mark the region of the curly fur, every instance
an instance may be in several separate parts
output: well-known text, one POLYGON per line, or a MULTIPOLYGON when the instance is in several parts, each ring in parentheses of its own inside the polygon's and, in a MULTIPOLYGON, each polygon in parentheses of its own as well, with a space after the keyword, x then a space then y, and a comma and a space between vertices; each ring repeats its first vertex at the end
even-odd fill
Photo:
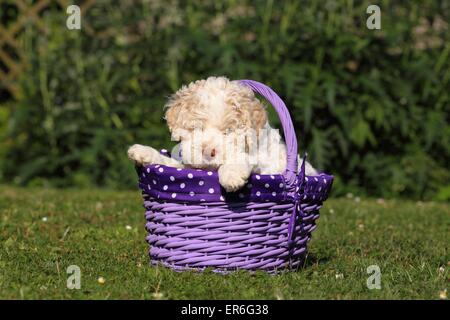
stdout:
MULTIPOLYGON (((140 165, 158 163, 178 167, 189 167, 218 170, 220 183, 228 191, 235 191, 243 186, 252 172, 264 174, 276 174, 284 172, 286 165, 286 148, 279 134, 269 126, 265 107, 255 96, 251 89, 236 82, 223 77, 210 77, 205 80, 199 80, 182 87, 170 97, 165 107, 165 118, 174 141, 180 141, 178 148, 182 148, 182 157, 178 160, 162 156, 153 148, 140 145, 133 145, 128 151, 128 157, 140 165), (254 159, 250 155, 251 151, 257 149, 254 159), (272 135, 262 135, 265 131, 270 131, 272 135)), ((307 175, 318 173, 307 163, 307 175)))

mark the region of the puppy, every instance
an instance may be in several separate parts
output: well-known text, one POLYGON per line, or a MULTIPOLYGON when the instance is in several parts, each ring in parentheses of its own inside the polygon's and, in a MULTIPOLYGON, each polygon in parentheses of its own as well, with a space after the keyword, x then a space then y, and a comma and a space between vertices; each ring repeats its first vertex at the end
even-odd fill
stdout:
MULTIPOLYGON (((165 116, 173 141, 181 141, 175 148, 172 153, 176 157, 167 157, 162 155, 156 150, 150 147, 136 144, 128 149, 128 157, 138 165, 159 164, 180 168, 194 168, 218 171, 219 181, 227 192, 233 192, 243 187, 252 173, 269 174, 282 174, 286 168, 286 147, 278 131, 270 127, 265 107, 255 96, 252 90, 236 81, 231 81, 224 77, 210 77, 205 80, 199 80, 182 87, 171 97, 165 107, 166 111, 165 116)), ((306 175, 317 175, 316 171, 310 164, 306 162, 306 175)))

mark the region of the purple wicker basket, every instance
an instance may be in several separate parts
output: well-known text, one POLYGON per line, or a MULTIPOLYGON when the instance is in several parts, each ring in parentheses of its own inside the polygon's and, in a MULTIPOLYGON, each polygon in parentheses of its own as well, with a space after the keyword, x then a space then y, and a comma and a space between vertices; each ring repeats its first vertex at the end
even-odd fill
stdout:
POLYGON ((227 272, 240 269, 274 271, 285 269, 295 269, 301 264, 307 252, 307 244, 311 237, 311 233, 316 227, 315 221, 319 216, 319 210, 327 197, 333 181, 333 176, 322 173, 316 176, 305 176, 305 159, 298 174, 297 151, 297 141, 292 121, 284 103, 275 92, 265 85, 251 80, 240 80, 241 84, 246 85, 267 99, 277 112, 282 124, 287 147, 287 169, 283 174, 273 175, 251 175, 247 185, 236 193, 226 193, 219 184, 217 172, 192 169, 181 169, 160 165, 152 165, 137 168, 139 179, 139 186, 143 194, 146 220, 147 240, 150 246, 151 264, 162 264, 177 271, 186 270, 202 270, 209 267, 218 272, 227 272))

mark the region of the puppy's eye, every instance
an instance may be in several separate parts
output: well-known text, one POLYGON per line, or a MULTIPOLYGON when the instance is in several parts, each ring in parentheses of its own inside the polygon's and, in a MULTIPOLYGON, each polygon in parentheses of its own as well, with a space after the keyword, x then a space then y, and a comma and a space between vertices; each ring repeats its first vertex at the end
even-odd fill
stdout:
POLYGON ((225 128, 227 129, 223 129, 222 132, 222 133, 226 135, 229 134, 233 133, 234 130, 230 128, 225 128))
POLYGON ((194 123, 189 123, 187 126, 188 130, 201 130, 202 128, 202 123, 196 122, 192 122, 194 123))
POLYGON ((226 128, 226 129, 229 133, 241 131, 246 128, 244 127, 246 126, 239 124, 233 124, 226 128))
POLYGON ((221 131, 225 133, 229 133, 235 131, 237 127, 235 122, 229 122, 227 123, 223 125, 222 124, 221 131))

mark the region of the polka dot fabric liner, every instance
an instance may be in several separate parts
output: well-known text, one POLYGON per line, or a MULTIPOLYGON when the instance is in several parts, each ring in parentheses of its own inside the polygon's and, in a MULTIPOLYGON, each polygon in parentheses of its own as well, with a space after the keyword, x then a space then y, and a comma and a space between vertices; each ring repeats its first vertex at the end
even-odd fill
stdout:
MULTIPOLYGON (((139 187, 146 193, 155 199, 185 202, 218 202, 229 201, 262 202, 282 202, 293 198, 286 189, 286 184, 283 175, 278 174, 270 175, 252 174, 249 178, 248 183, 242 188, 236 192, 231 193, 227 193, 220 185, 217 172, 197 169, 183 169, 160 165, 149 165, 149 166, 137 168, 139 177, 139 187)), ((322 198, 327 195, 331 185, 332 177, 325 174, 319 174, 321 175, 305 177, 305 192, 303 195, 304 200, 311 198, 311 200, 322 198)))

